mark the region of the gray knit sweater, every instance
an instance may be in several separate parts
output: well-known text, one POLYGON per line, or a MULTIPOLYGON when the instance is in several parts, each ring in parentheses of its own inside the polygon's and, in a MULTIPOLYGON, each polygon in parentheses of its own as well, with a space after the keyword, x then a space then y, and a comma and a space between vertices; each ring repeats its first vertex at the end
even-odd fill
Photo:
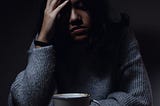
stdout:
MULTIPOLYGON (((92 98, 99 100, 101 106, 152 106, 152 97, 149 79, 141 57, 136 39, 132 36, 128 35, 126 40, 123 41, 125 44, 121 53, 123 58, 121 60, 120 67, 114 69, 107 67, 110 66, 109 62, 103 63, 103 66, 107 66, 105 68, 101 68, 101 65, 97 65, 97 62, 91 61, 87 61, 90 59, 83 60, 83 62, 79 62, 79 66, 75 64, 71 65, 74 71, 69 71, 65 66, 61 66, 61 70, 56 70, 55 59, 55 49, 54 45, 39 48, 35 48, 33 43, 29 52, 28 64, 26 69, 19 73, 11 87, 9 98, 9 106, 53 106, 52 96, 54 93, 77 92, 82 92, 91 94, 92 98), (96 73, 97 70, 103 73, 96 73), (75 68, 78 67, 78 69, 75 68)), ((69 61, 73 63, 74 59, 69 61)), ((95 106, 95 104, 91 104, 91 106, 95 106)))

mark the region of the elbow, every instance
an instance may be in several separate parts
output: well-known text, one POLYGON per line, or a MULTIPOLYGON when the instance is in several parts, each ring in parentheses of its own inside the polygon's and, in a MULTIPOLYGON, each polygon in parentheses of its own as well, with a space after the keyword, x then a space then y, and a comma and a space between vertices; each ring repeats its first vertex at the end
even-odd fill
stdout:
POLYGON ((133 106, 153 106, 153 101, 152 97, 150 93, 146 94, 146 93, 139 96, 135 96, 137 97, 134 96, 132 97, 136 99, 132 99, 135 100, 133 104, 135 105, 133 106))

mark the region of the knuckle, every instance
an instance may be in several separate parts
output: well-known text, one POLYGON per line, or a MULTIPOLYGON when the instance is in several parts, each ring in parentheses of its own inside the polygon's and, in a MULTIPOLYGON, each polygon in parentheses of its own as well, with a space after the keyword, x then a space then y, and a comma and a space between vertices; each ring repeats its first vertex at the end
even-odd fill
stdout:
POLYGON ((58 10, 61 9, 62 5, 61 5, 57 7, 58 10))
POLYGON ((48 12, 47 8, 44 12, 46 15, 48 12))
POLYGON ((51 13, 49 11, 45 11, 44 13, 45 15, 49 15, 51 13))
POLYGON ((53 18, 53 16, 50 12, 50 14, 47 14, 48 19, 49 18, 53 18))

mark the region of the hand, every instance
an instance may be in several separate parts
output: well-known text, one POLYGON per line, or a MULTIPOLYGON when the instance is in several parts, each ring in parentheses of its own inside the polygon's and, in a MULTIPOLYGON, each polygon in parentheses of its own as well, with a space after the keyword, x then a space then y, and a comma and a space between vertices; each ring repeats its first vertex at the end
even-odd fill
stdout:
POLYGON ((59 3, 62 1, 60 0, 48 0, 46 6, 44 13, 44 17, 43 22, 40 33, 37 39, 37 40, 42 42, 49 43, 49 42, 52 38, 54 36, 55 22, 57 15, 60 11, 69 1, 70 0, 63 1, 65 2, 59 3), (50 33, 51 32, 53 33, 50 33))

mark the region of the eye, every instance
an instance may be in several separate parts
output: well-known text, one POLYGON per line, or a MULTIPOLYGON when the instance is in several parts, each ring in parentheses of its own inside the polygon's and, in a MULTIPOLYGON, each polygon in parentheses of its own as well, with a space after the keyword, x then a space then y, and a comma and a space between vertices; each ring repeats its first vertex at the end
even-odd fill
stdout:
POLYGON ((87 10, 88 8, 83 4, 85 3, 79 2, 75 5, 75 8, 83 10, 87 10))

